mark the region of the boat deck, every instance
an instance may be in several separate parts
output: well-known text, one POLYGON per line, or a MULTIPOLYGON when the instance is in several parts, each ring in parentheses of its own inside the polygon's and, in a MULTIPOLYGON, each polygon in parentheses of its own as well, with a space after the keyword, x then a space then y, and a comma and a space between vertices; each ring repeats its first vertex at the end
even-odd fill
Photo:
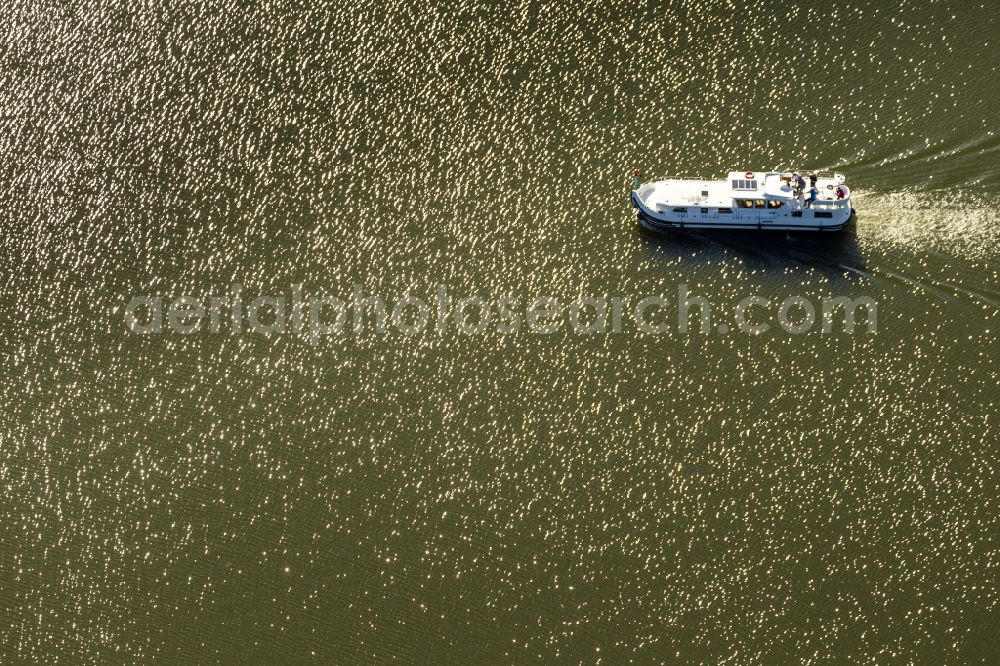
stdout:
MULTIPOLYGON (((696 206, 714 208, 728 208, 739 204, 733 200, 756 200, 763 199, 780 200, 793 207, 797 207, 798 201, 789 182, 783 178, 786 174, 775 172, 762 173, 752 181, 754 188, 734 189, 734 180, 667 179, 647 183, 639 188, 638 195, 647 206, 656 209, 673 206, 696 206)), ((816 187, 818 191, 816 204, 822 206, 848 205, 850 193, 839 173, 818 177, 816 187), (838 186, 843 187, 848 195, 842 199, 838 199, 836 192, 838 186)), ((805 187, 809 188, 808 178, 805 187)))

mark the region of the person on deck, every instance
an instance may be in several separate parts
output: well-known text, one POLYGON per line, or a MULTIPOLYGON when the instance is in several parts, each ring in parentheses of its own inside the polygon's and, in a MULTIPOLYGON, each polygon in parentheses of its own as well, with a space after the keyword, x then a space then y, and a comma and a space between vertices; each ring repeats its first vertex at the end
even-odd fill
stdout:
POLYGON ((805 188, 805 181, 798 171, 793 174, 793 186, 796 191, 800 194, 805 188))
POLYGON ((808 196, 806 199, 805 207, 811 209, 813 202, 815 202, 818 196, 818 190, 814 187, 810 187, 808 192, 808 196))

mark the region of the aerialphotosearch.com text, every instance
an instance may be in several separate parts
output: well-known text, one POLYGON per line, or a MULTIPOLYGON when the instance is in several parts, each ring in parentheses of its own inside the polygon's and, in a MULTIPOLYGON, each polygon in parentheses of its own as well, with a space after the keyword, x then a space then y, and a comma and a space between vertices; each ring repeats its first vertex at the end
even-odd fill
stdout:
POLYGON ((730 333, 759 334, 774 330, 797 336, 818 328, 823 333, 854 333, 858 317, 863 317, 869 334, 877 331, 877 303, 869 297, 824 297, 815 300, 793 294, 781 300, 751 294, 726 309, 725 322, 714 317, 720 309, 681 283, 671 296, 660 294, 637 296, 581 295, 570 298, 542 295, 527 298, 508 295, 490 299, 475 295, 456 296, 441 284, 422 297, 411 293, 392 300, 366 292, 361 285, 354 285, 348 296, 304 292, 301 284, 294 284, 286 295, 248 295, 240 285, 232 285, 225 295, 182 295, 172 298, 154 295, 134 295, 124 308, 124 323, 129 331, 139 334, 249 333, 263 335, 293 334, 315 345, 325 336, 395 332, 406 335, 459 333, 464 335, 568 332, 587 335, 625 332, 630 329, 643 334, 726 334, 730 333))

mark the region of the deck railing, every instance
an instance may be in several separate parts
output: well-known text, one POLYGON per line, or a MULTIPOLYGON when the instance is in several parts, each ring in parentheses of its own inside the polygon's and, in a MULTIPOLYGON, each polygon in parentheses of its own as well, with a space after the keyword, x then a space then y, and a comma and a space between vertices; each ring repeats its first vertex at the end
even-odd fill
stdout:
POLYGON ((793 173, 797 172, 806 177, 810 174, 816 174, 818 178, 832 179, 839 183, 843 184, 846 180, 846 177, 842 173, 834 171, 814 171, 799 169, 786 169, 780 173, 793 173))
POLYGON ((847 199, 826 200, 818 199, 810 204, 816 208, 840 208, 849 206, 849 200, 847 199))

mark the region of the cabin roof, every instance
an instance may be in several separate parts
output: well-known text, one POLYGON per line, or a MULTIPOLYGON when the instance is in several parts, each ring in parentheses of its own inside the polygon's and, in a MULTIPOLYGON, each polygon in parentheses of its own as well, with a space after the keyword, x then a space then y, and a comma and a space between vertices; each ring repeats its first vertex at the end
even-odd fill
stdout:
POLYGON ((769 198, 791 199, 793 196, 792 186, 788 182, 781 179, 782 174, 778 173, 768 173, 764 183, 764 195, 769 198))

